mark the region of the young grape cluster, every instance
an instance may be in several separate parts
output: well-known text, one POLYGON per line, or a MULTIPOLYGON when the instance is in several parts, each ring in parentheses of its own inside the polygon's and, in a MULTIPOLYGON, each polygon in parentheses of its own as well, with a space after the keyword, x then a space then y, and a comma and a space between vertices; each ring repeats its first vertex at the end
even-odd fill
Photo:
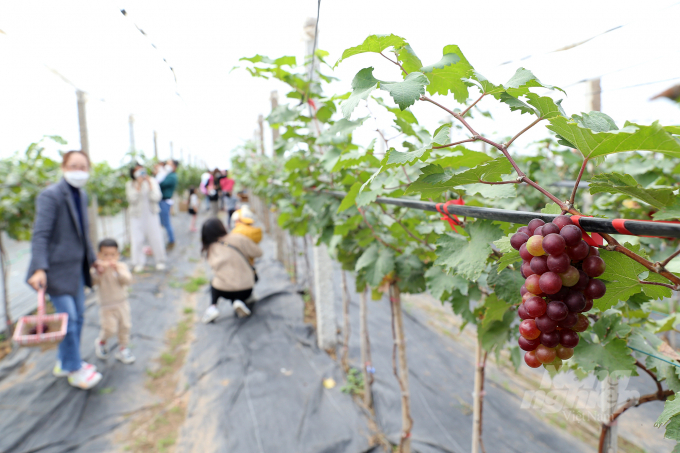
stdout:
POLYGON ((559 215, 549 224, 540 219, 534 219, 526 226, 520 228, 510 239, 511 246, 518 250, 523 261, 521 271, 526 283, 521 287, 522 302, 518 309, 518 315, 522 320, 519 326, 519 347, 526 352, 524 358, 527 365, 533 368, 549 365, 559 368, 564 360, 571 358, 579 341, 578 333, 586 331, 590 322, 584 314, 593 307, 593 300, 603 297, 606 291, 604 282, 595 278, 603 274, 605 270, 605 262, 600 258, 598 249, 590 246, 583 240, 581 229, 572 222, 569 216, 559 215))

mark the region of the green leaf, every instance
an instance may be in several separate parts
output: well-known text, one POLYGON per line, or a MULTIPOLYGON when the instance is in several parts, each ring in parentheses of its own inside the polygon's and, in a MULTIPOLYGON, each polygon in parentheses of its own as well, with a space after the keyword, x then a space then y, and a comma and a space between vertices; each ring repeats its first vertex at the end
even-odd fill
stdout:
POLYGON ((352 81, 351 86, 353 90, 349 98, 345 100, 341 103, 341 110, 345 119, 349 120, 352 113, 361 100, 366 100, 372 91, 378 88, 380 81, 374 78, 372 74, 374 67, 369 67, 361 70, 357 73, 352 81))
POLYGON ((464 81, 477 85, 484 94, 499 94, 505 91, 505 88, 501 85, 495 85, 487 80, 484 76, 479 73, 475 71, 470 79, 464 79, 464 81))
POLYGON ((382 172, 386 169, 408 164, 412 165, 419 160, 424 160, 428 158, 432 150, 432 146, 435 146, 447 143, 450 132, 450 125, 446 124, 439 127, 435 132, 434 137, 417 149, 413 151, 405 152, 399 152, 392 148, 387 152, 386 161, 381 170, 382 172))
POLYGON ((504 92, 499 96, 499 100, 509 106, 511 111, 519 111, 523 114, 536 114, 536 112, 533 108, 517 98, 508 94, 504 92))
POLYGON ((436 265, 431 267, 425 274, 428 289, 431 295, 437 299, 442 300, 449 297, 449 296, 454 290, 458 290, 463 295, 468 295, 468 281, 457 275, 447 275, 441 267, 436 265))
POLYGON ((485 298, 483 306, 485 310, 481 324, 483 328, 487 328, 493 321, 501 321, 506 313, 513 306, 502 300, 498 299, 494 293, 485 298))
POLYGON ((522 261, 518 251, 514 250, 511 252, 504 253, 502 257, 498 261, 498 273, 512 264, 522 261))
POLYGON ((405 71, 409 73, 414 72, 418 72, 422 66, 422 63, 413 50, 410 45, 406 44, 401 46, 397 52, 397 56, 403 67, 405 71))
POLYGON ((361 207, 366 206, 372 203, 376 200, 378 195, 383 191, 380 190, 376 190, 372 191, 363 191, 357 195, 355 201, 357 206, 361 207))
POLYGON ((394 251, 386 247, 381 247, 378 253, 376 260, 365 268, 366 280, 371 287, 375 288, 380 286, 385 276, 386 276, 395 269, 395 260, 394 251))
POLYGON ((335 122, 329 129, 325 131, 317 138, 316 143, 320 145, 345 143, 348 140, 351 133, 357 128, 362 125, 365 120, 365 118, 358 119, 353 122, 343 118, 335 122))
POLYGON ((648 204, 657 208, 662 208, 672 202, 676 198, 673 193, 674 189, 670 188, 664 189, 646 189, 637 182, 631 175, 618 173, 603 173, 591 177, 589 184, 589 189, 591 194, 595 194, 604 192, 609 193, 621 193, 638 199, 648 204))
POLYGON ((555 101, 549 97, 541 97, 534 93, 529 93, 525 95, 528 105, 534 106, 536 115, 543 119, 547 119, 559 116, 567 116, 561 105, 562 100, 555 101))
POLYGON ((489 199, 514 198, 517 196, 516 185, 512 184, 504 185, 491 185, 480 183, 467 185, 464 188, 467 195, 478 195, 484 198, 489 199))
POLYGON ((462 235, 449 233, 440 236, 436 243, 438 257, 434 264, 440 265, 450 273, 457 274, 471 281, 475 281, 479 278, 486 267, 488 257, 491 252, 491 243, 502 236, 502 231, 498 226, 487 220, 479 220, 467 226, 466 230, 470 237, 470 241, 462 235))
MULTIPOLYGON (((664 436, 665 438, 677 441, 680 441, 680 417, 675 417, 671 418, 670 422, 666 426, 666 430, 664 436)), ((677 444, 671 453, 675 453, 680 452, 680 445, 677 444)))
POLYGON ((391 34, 389 35, 371 35, 367 37, 363 43, 358 46, 352 47, 344 50, 340 59, 335 63, 334 68, 345 59, 355 55, 368 52, 379 53, 391 47, 399 48, 407 44, 404 38, 391 34))
POLYGON ((628 123, 622 130, 612 130, 608 132, 598 132, 582 126, 577 120, 563 117, 555 117, 550 119, 550 124, 547 128, 558 134, 576 147, 584 157, 589 158, 627 151, 648 151, 657 152, 676 157, 680 157, 680 141, 665 130, 656 122, 649 126, 645 126, 628 123))
POLYGON ((447 168, 451 168, 455 169, 463 167, 472 168, 478 165, 492 160, 492 158, 485 153, 470 150, 460 145, 455 147, 446 149, 448 155, 434 160, 432 164, 447 168))
POLYGON ((663 426, 676 416, 680 414, 680 399, 677 395, 673 395, 667 399, 664 405, 664 409, 654 424, 654 426, 659 427, 663 426))
POLYGON ((631 354, 631 352, 624 340, 615 339, 606 344, 592 343, 587 342, 582 335, 581 340, 574 350, 574 359, 580 368, 586 372, 592 372, 605 371, 612 372, 616 371, 621 372, 628 371, 635 373, 636 370, 635 359, 631 354))
POLYGON ((588 128, 596 132, 607 132, 619 129, 612 118, 604 113, 597 111, 592 111, 589 113, 583 113, 580 115, 572 115, 572 117, 581 127, 588 128))
POLYGON ((485 326, 480 326, 478 329, 478 336, 481 342, 483 349, 490 352, 495 348, 503 347, 510 338, 510 326, 516 317, 516 312, 508 310, 505 313, 502 320, 489 323, 485 326))
POLYGON ((520 290, 525 280, 520 273, 521 272, 508 269, 505 269, 500 272, 495 272, 492 270, 489 274, 487 281, 488 285, 494 288, 494 292, 498 298, 508 303, 518 305, 522 302, 522 298, 520 294, 520 290))
POLYGON ((432 65, 421 68, 420 72, 426 75, 430 82, 427 89, 430 94, 435 94, 446 95, 451 92, 458 103, 464 103, 469 96, 468 85, 463 79, 468 78, 473 75, 474 70, 457 45, 449 45, 443 48, 443 56, 440 61, 432 65))
POLYGON ((622 317, 618 313, 610 311, 606 311, 604 315, 593 325, 592 330, 598 337, 601 344, 605 344, 616 338, 625 339, 631 332, 631 327, 623 321, 622 317))
POLYGON ((680 198, 677 198, 671 205, 664 208, 653 214, 652 217, 656 220, 673 220, 680 219, 680 198))
POLYGON ((511 246, 510 241, 511 237, 513 233, 511 234, 503 237, 493 242, 493 244, 497 247, 499 251, 503 252, 504 254, 507 253, 516 252, 516 250, 511 246))
POLYGON ((566 94, 561 88, 544 84, 539 81, 531 71, 520 67, 513 76, 504 86, 510 95, 516 97, 529 93, 529 88, 533 87, 536 88, 543 88, 559 90, 566 94))
POLYGON ((375 262, 378 256, 378 247, 376 244, 372 244, 364 251, 357 261, 355 267, 355 271, 358 272, 363 269, 375 262))
POLYGON ((337 212, 342 212, 355 205, 356 198, 359 193, 362 184, 359 182, 355 182, 352 186, 348 193, 343 199, 339 207, 338 208, 337 212))
POLYGON ((539 212, 546 214, 555 214, 559 215, 562 211, 560 207, 555 203, 550 202, 539 212))
POLYGON ((403 110, 412 105, 423 95, 425 94, 425 88, 430 82, 426 76, 419 72, 412 72, 407 75, 403 82, 388 82, 384 81, 380 83, 380 89, 387 90, 402 111, 403 110))

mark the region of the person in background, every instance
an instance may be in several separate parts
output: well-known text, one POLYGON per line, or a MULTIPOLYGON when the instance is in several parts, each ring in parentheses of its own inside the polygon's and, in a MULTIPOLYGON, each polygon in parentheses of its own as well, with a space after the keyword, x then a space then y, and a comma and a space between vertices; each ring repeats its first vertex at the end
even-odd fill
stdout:
POLYGON ((52 373, 58 377, 68 376, 69 385, 82 389, 90 389, 99 383, 102 378, 94 366, 81 360, 80 343, 85 311, 85 286, 92 287, 90 272, 91 265, 97 265, 89 236, 89 225, 87 211, 88 202, 87 195, 82 189, 88 180, 90 167, 89 157, 83 151, 70 151, 64 154, 61 169, 64 177, 60 182, 51 185, 40 193, 36 201, 36 213, 31 245, 31 255, 27 283, 37 291, 45 291, 49 295, 57 313, 68 313, 67 334, 58 346, 57 361, 52 373))
POLYGON ((227 225, 231 228, 231 218, 235 211, 236 211, 238 199, 232 192, 227 192, 225 199, 225 203, 227 214, 227 225))
POLYGON ((134 273, 143 272, 146 258, 144 251, 144 240, 148 241, 154 256, 157 270, 161 271, 165 269, 166 254, 163 245, 162 232, 158 214, 160 210, 159 202, 162 196, 160 187, 156 180, 148 176, 145 168, 135 162, 130 170, 131 180, 126 183, 126 197, 128 201, 131 227, 131 259, 134 273))
POLYGON ((223 175, 220 181, 220 186, 221 192, 223 199, 222 205, 224 210, 228 212, 228 199, 231 195, 235 182, 233 179, 229 178, 229 174, 227 170, 222 173, 223 175))
POLYGON ((210 215, 213 217, 217 217, 219 213, 219 193, 212 181, 210 181, 207 188, 207 196, 210 202, 210 215))
POLYGON ((199 186, 200 191, 205 195, 206 195, 205 199, 206 203, 206 211, 210 211, 210 201, 208 197, 207 196, 207 187, 212 177, 211 173, 207 170, 201 175, 201 182, 199 186))
POLYGON ((257 244, 261 243, 262 237, 262 228, 253 226, 254 222, 253 218, 244 213, 244 211, 238 210, 239 214, 235 216, 235 225, 229 234, 239 234, 243 235, 247 237, 257 244))
POLYGON ((190 231, 195 232, 197 231, 196 227, 197 215, 200 208, 198 196, 194 187, 190 187, 189 189, 188 212, 191 216, 191 220, 190 231))
POLYGON ((222 172, 217 168, 213 171, 213 175, 212 182, 214 187, 218 194, 218 209, 223 211, 224 205, 221 190, 221 181, 223 177, 222 172))
POLYGON ((202 225, 202 249, 213 272, 211 287, 212 302, 201 319, 206 324, 212 322, 219 316, 218 301, 223 298, 231 301, 235 314, 239 317, 247 317, 252 313, 245 302, 252 294, 255 283, 255 271, 251 264, 254 259, 262 255, 262 251, 257 244, 244 235, 232 233, 228 235, 222 222, 216 218, 210 218, 202 225))
POLYGON ((119 261, 118 243, 113 239, 104 239, 99 243, 98 252, 98 267, 91 270, 93 284, 98 286, 98 297, 101 329, 99 336, 95 340, 95 355, 102 360, 108 359, 108 351, 106 345, 106 340, 116 334, 118 338, 118 349, 113 357, 125 364, 131 364, 136 360, 128 347, 131 325, 130 305, 128 299, 128 286, 132 281, 132 276, 126 264, 119 261))
POLYGON ((253 212, 252 212, 247 204, 242 204, 240 209, 236 210, 231 217, 231 221, 230 228, 233 229, 236 225, 236 223, 241 216, 246 217, 250 219, 254 219, 255 217, 253 212))
POLYGON ((178 182, 176 171, 179 162, 175 160, 168 160, 166 163, 164 168, 167 173, 160 184, 160 188, 162 195, 162 199, 160 202, 160 217, 161 223, 167 232, 168 240, 167 248, 170 250, 175 247, 175 239, 170 217, 170 211, 173 204, 172 198, 178 182))

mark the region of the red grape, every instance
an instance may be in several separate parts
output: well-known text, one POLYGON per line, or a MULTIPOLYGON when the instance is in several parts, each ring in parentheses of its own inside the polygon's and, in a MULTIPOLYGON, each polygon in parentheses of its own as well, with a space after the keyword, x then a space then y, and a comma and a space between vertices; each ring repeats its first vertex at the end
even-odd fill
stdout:
POLYGON ((560 231, 565 226, 569 225, 573 225, 573 223, 569 216, 563 215, 559 215, 551 222, 560 228, 560 231))
POLYGON ((530 230, 532 235, 536 234, 535 231, 539 226, 543 226, 545 223, 543 220, 536 218, 530 221, 528 225, 529 230, 530 230))
POLYGON ((578 320, 577 322, 571 329, 576 332, 584 332, 589 326, 589 321, 587 317, 581 314, 578 314, 578 320))
POLYGON ((542 316, 546 311, 547 304, 542 298, 535 296, 530 298, 523 304, 526 312, 530 316, 528 317, 534 318, 542 316))
POLYGON ((529 291, 525 288, 527 287, 523 285, 522 286, 520 289, 520 295, 522 295, 522 296, 529 291))
POLYGON ((560 228, 556 225, 553 223, 546 223, 542 228, 542 234, 543 236, 547 236, 550 234, 557 234, 560 232, 560 228))
POLYGON ((585 241, 581 241, 575 246, 571 247, 567 247, 566 251, 570 258, 574 261, 581 261, 586 257, 589 252, 589 246, 585 241))
POLYGON ((547 316, 551 319, 555 321, 561 321, 565 319, 569 313, 568 309, 564 302, 556 301, 552 301, 547 305, 546 312, 547 316))
POLYGON ((535 320, 531 319, 527 319, 522 321, 519 326, 520 335, 529 340, 533 340, 539 337, 541 332, 537 327, 535 320))
POLYGON ((583 290, 586 288, 588 281, 589 283, 589 278, 587 274, 581 270, 579 270, 579 279, 578 283, 573 286, 573 289, 583 290))
POLYGON ((570 265, 566 272, 559 274, 562 284, 565 286, 571 287, 578 283, 580 275, 578 269, 570 265))
POLYGON ((520 269, 521 273, 524 278, 528 278, 530 276, 535 274, 535 272, 531 269, 530 264, 530 262, 526 261, 524 261, 520 269))
MULTIPOLYGON (((541 342, 538 338, 533 340, 528 340, 524 337, 520 336, 518 340, 519 346, 522 350, 528 351, 532 351, 536 349, 541 343, 541 342)), ((559 336, 558 334, 557 341, 559 345, 559 336)))
POLYGON ((523 233, 519 232, 513 235, 510 240, 510 244, 514 249, 519 250, 522 244, 526 243, 529 238, 528 234, 523 233))
POLYGON ((574 246, 578 244, 582 239, 582 232, 578 226, 572 225, 566 225, 561 229, 560 234, 564 239, 567 246, 574 246))
POLYGON ((540 276, 539 281, 539 286, 542 292, 549 294, 555 294, 561 289, 562 285, 562 281, 559 275, 555 273, 551 272, 546 272, 540 276))
MULTIPOLYGON (((551 332, 557 329, 557 321, 550 319, 545 313, 544 315, 533 320, 536 327, 540 332, 551 332)), ((525 322, 527 321, 522 321, 525 322)), ((521 323, 520 326, 521 328, 521 323)))
POLYGON ((560 340, 560 336, 559 332, 555 330, 551 332, 541 333, 538 339, 541 344, 549 348, 554 348, 559 345, 560 340))
POLYGON ((530 292, 537 295, 542 293, 543 292, 541 288, 540 287, 539 282, 540 276, 536 274, 532 274, 534 275, 531 275, 526 278, 525 285, 529 291, 530 292))
POLYGON ((598 299, 604 296, 606 292, 606 286, 602 280, 595 279, 591 279, 588 283, 584 291, 584 296, 589 299, 598 299))
POLYGON ((587 256, 600 256, 600 253, 598 248, 596 247, 592 247, 591 245, 589 255, 587 256))
POLYGON ((520 256, 523 260, 528 261, 529 261, 534 257, 528 251, 526 247, 526 243, 522 244, 519 250, 520 256))
POLYGON ((571 260, 567 254, 564 253, 559 255, 552 255, 552 254, 547 257, 547 266, 550 271, 557 273, 563 273, 567 271, 570 265, 571 260))
POLYGON ((550 295, 547 296, 549 300, 553 301, 563 301, 564 299, 568 294, 570 290, 570 288, 563 286, 557 293, 550 295))
POLYGON ((586 302, 585 298, 581 292, 575 290, 570 292, 568 296, 565 298, 564 302, 570 312, 574 313, 578 313, 582 311, 586 306, 586 302))
POLYGON ((588 256, 583 262, 583 271, 590 277, 597 277, 603 274, 605 270, 606 266, 605 262, 600 257, 596 256, 588 256))
POLYGON ((556 356, 556 351, 554 348, 550 348, 543 345, 539 345, 535 351, 536 358, 542 363, 544 364, 552 362, 556 356))
POLYGON ((542 246, 543 236, 531 236, 527 242, 526 245, 527 250, 531 255, 536 256, 540 256, 546 254, 542 246))
POLYGON ((527 226, 522 226, 524 227, 520 227, 517 231, 518 233, 521 232, 527 235, 527 236, 531 236, 532 234, 530 230, 527 226))
POLYGON ((522 302, 527 302, 525 301, 532 297, 536 297, 536 295, 527 291, 522 297, 522 302))
POLYGON ((559 234, 550 234, 544 237, 542 245, 545 252, 551 255, 559 255, 563 253, 566 247, 566 243, 563 237, 559 234))
POLYGON ((543 226, 539 226, 533 231, 534 235, 538 235, 545 236, 543 233, 543 226))
POLYGON ((586 299, 586 304, 581 313, 590 311, 593 307, 593 300, 591 299, 586 299))
POLYGON ((526 311, 524 304, 520 304, 520 305, 518 308, 518 315, 522 320, 531 319, 531 318, 526 311))
POLYGON ((561 345, 560 345, 556 347, 556 356, 563 360, 567 360, 573 356, 574 352, 573 348, 568 348, 561 345))
POLYGON ((576 313, 572 313, 570 312, 565 319, 562 320, 558 322, 558 327, 563 328, 570 328, 574 326, 577 322, 578 320, 578 314, 576 313))
POLYGON ((576 332, 570 329, 564 329, 560 331, 560 344, 565 347, 569 348, 573 348, 577 346, 580 338, 576 332))
POLYGON ((536 358, 535 351, 528 351, 530 352, 526 352, 524 358, 527 365, 532 368, 537 368, 541 366, 541 362, 536 358))
POLYGON ((549 271, 547 264, 547 258, 549 257, 545 256, 537 256, 532 259, 530 265, 532 271, 537 274, 543 274, 549 271))

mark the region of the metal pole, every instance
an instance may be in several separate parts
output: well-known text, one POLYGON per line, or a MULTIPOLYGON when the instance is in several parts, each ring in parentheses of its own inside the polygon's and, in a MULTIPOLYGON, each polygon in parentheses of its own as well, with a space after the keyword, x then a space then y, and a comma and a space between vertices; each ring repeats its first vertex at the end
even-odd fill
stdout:
MULTIPOLYGON (((91 162, 89 143, 89 139, 87 123, 87 115, 86 110, 87 96, 85 92, 77 90, 77 96, 78 116, 80 137, 81 149, 91 162)), ((93 195, 88 211, 89 235, 92 244, 98 244, 97 223, 98 216, 95 197, 93 195)), ((130 120, 133 121, 131 114, 130 120)), ((132 122, 131 124, 131 132, 132 130, 132 122)))

